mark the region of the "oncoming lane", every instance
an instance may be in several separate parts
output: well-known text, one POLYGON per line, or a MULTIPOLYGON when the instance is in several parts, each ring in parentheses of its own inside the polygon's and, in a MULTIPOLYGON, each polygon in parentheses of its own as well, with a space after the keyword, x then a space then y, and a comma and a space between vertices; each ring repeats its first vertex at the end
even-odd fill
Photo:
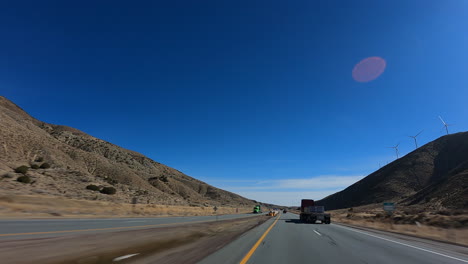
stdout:
POLYGON ((234 215, 206 216, 176 217, 138 218, 116 218, 94 219, 38 219, 16 220, 0 220, 0 240, 6 240, 30 238, 36 238, 62 236, 70 234, 89 232, 113 232, 121 230, 142 229, 146 228, 159 227, 189 223, 197 223, 209 221, 223 220, 254 216, 253 214, 236 214, 234 215))

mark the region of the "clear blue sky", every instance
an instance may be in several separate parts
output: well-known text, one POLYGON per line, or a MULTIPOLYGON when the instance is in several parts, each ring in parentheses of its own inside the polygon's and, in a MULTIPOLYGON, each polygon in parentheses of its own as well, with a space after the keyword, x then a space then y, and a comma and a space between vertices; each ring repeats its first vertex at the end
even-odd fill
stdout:
POLYGON ((438 115, 455 125, 450 127, 451 132, 468 131, 468 0, 436 1, 308 1, 113 1, 17 1, 0 3, 0 94, 12 100, 38 119, 51 123, 68 125, 126 148, 134 150, 209 183, 257 200, 282 204, 297 204, 300 198, 321 198, 345 187, 395 158, 393 150, 386 147, 400 143, 400 152, 405 155, 415 147, 409 137, 424 129, 418 142, 426 143, 444 134, 438 115), (357 82, 352 77, 352 70, 359 61, 376 55, 386 61, 385 71, 372 82, 357 82))

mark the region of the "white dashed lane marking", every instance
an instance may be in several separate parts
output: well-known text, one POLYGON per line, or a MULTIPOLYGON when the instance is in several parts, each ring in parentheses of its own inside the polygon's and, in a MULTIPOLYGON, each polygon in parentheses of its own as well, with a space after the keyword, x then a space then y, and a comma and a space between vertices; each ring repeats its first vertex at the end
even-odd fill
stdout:
POLYGON ((131 254, 118 257, 113 259, 114 262, 116 262, 129 258, 140 254, 138 253, 134 254, 131 254))

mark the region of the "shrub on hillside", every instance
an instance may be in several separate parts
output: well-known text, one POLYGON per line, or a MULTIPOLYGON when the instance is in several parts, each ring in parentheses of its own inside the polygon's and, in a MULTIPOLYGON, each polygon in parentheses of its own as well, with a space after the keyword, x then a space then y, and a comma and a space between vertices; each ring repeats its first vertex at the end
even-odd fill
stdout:
POLYGON ((39 169, 40 167, 40 166, 36 164, 32 164, 31 167, 31 169, 39 169))
POLYGON ((28 176, 24 175, 17 178, 18 183, 19 182, 24 183, 29 183, 31 182, 31 178, 28 176))
POLYGON ((104 187, 100 192, 104 194, 112 195, 116 193, 116 189, 112 187, 104 187))
POLYGON ((23 165, 24 166, 17 167, 15 170, 16 173, 19 173, 26 174, 29 168, 28 167, 23 165))
POLYGON ((94 191, 99 191, 100 189, 98 186, 94 185, 91 184, 91 185, 86 186, 86 189, 94 191))
POLYGON ((47 169, 51 167, 52 166, 48 163, 43 163, 40 167, 40 168, 45 169, 47 169))
POLYGON ((43 157, 37 157, 35 160, 35 162, 43 162, 44 158, 43 160, 43 157))
POLYGON ((107 177, 103 179, 105 180, 105 181, 110 184, 114 185, 119 183, 117 180, 107 177))
POLYGON ((167 177, 168 176, 162 175, 162 177, 161 175, 159 179, 164 182, 167 183, 169 181, 167 177))

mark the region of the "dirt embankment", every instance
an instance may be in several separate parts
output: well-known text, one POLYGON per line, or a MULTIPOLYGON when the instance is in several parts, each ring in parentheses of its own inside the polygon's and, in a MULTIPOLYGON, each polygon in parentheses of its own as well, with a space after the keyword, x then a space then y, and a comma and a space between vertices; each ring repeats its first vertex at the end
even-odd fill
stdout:
POLYGON ((68 236, 39 239, 30 239, 6 241, 0 241, 0 259, 8 260, 12 263, 23 264, 34 262, 40 264, 92 264, 111 263, 117 258, 124 256, 137 254, 129 258, 118 262, 120 263, 195 263, 224 246, 245 232, 259 225, 270 218, 266 216, 259 216, 246 218, 194 224, 186 224, 169 227, 107 233, 68 236))
MULTIPOLYGON (((58 197, 39 195, 5 195, 0 197, 0 218, 39 218, 44 217, 48 218, 53 217, 127 217, 188 216, 192 216, 211 215, 215 214, 213 207, 195 206, 155 205, 157 204, 138 204, 116 203, 105 201, 95 201, 72 199, 66 199, 58 197)), ((216 214, 227 214, 246 213, 251 211, 251 208, 242 207, 238 208, 230 207, 220 207, 217 207, 216 214)))
POLYGON ((337 222, 359 226, 404 234, 458 244, 468 246, 468 212, 461 210, 426 211, 416 208, 400 208, 390 215, 385 212, 379 206, 364 206, 359 207, 329 211, 332 215, 332 222, 337 222))

